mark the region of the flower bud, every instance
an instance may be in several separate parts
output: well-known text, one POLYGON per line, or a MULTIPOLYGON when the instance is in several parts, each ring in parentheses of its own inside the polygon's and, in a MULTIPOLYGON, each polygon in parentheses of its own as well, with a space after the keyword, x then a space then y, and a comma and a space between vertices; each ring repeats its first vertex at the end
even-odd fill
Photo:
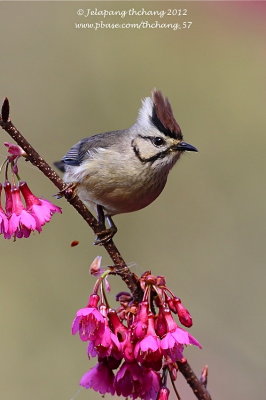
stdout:
POLYGON ((148 301, 144 301, 140 303, 139 304, 137 313, 136 318, 132 327, 132 338, 136 340, 140 340, 143 339, 146 334, 148 325, 148 301))
POLYGON ((164 314, 164 309, 161 305, 159 308, 159 312, 156 319, 155 324, 155 328, 156 332, 159 337, 163 337, 167 332, 167 326, 164 314))
POLYGON ((178 299, 180 298, 167 296, 166 298, 166 302, 170 310, 175 314, 177 314, 177 310, 176 305, 182 300, 178 299))
POLYGON ((158 393, 157 398, 156 400, 168 400, 170 392, 170 390, 165 386, 161 387, 161 388, 158 393))
POLYGON ((101 256, 97 256, 92 262, 89 268, 91 275, 98 276, 100 272, 101 273, 104 271, 101 271, 101 262, 102 258, 101 256))
POLYGON ((193 322, 192 323, 192 318, 189 312, 183 305, 181 302, 177 302, 179 303, 176 303, 176 308, 179 320, 181 324, 188 328, 192 326, 193 322))

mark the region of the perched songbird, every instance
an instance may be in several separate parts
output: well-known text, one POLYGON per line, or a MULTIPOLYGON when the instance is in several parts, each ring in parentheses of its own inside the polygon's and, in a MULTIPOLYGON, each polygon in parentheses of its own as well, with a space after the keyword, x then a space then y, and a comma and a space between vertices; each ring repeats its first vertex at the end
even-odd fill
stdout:
POLYGON ((169 172, 184 151, 198 151, 195 147, 183 141, 183 136, 180 128, 173 115, 172 109, 168 99, 163 97, 160 91, 154 89, 152 96, 144 99, 136 122, 129 129, 106 132, 94 135, 81 140, 70 149, 63 159, 55 164, 64 174, 64 181, 68 184, 74 186, 77 194, 85 204, 97 210, 99 225, 102 231, 98 233, 98 238, 94 244, 101 244, 111 239, 117 230, 111 217, 116 214, 136 211, 147 206, 157 198, 165 186, 169 172), (105 217, 110 225, 108 230, 105 226, 105 217))

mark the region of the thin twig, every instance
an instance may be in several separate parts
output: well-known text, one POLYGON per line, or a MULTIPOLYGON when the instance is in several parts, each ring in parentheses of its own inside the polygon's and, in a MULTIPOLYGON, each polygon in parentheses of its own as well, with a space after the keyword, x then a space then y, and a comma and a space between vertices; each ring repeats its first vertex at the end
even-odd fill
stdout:
POLYGON ((205 386, 201 383, 188 363, 186 359, 181 360, 183 361, 177 361, 177 363, 179 370, 182 374, 190 386, 196 397, 200 400, 211 400, 211 397, 205 386))
POLYGON ((205 388, 207 387, 208 379, 208 365, 205 365, 202 370, 200 378, 200 382, 205 386, 205 388))

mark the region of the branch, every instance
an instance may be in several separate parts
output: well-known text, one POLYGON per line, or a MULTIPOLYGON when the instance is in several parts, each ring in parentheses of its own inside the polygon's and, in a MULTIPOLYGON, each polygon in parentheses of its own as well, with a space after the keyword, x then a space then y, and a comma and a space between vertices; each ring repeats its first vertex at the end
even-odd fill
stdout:
POLYGON ((201 382, 197 377, 188 363, 186 359, 184 359, 180 361, 177 361, 177 363, 179 370, 182 374, 190 386, 196 397, 200 400, 211 400, 211 397, 206 388, 204 383, 201 382))
MULTIPOLYGON (((43 173, 62 193, 68 202, 72 205, 88 224, 96 235, 99 230, 98 222, 97 221, 77 195, 73 196, 73 193, 67 190, 64 192, 66 186, 62 179, 59 176, 39 154, 23 136, 13 124, 9 118, 9 103, 7 97, 4 101, 0 118, 0 125, 27 154, 27 159, 43 173)), ((138 278, 130 271, 120 253, 112 240, 103 245, 111 258, 114 262, 117 274, 121 276, 122 279, 126 284, 133 296, 134 300, 138 301, 138 299, 142 297, 142 291, 139 284, 138 278)))
MULTIPOLYGON (((66 185, 60 177, 38 153, 24 137, 20 131, 15 127, 9 118, 9 102, 7 98, 3 102, 0 118, 0 125, 27 154, 27 159, 43 173, 59 190, 66 199, 76 210, 83 218, 96 234, 100 227, 99 226, 97 221, 77 195, 73 196, 73 192, 66 190, 66 185)), ((107 243, 102 244, 115 264, 115 273, 121 276, 122 279, 126 284, 133 296, 134 301, 139 302, 141 301, 143 294, 141 287, 140 289, 139 279, 136 275, 132 273, 112 240, 107 243)), ((177 362, 180 371, 192 389, 198 400, 211 400, 211 397, 205 387, 204 383, 200 382, 186 360, 182 360, 177 362)))

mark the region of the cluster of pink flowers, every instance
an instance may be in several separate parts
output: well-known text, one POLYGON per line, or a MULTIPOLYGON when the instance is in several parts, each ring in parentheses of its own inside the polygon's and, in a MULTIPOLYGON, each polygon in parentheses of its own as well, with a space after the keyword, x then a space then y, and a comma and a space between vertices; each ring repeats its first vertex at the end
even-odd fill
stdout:
MULTIPOLYGON (((28 186, 27 183, 19 180, 17 184, 11 184, 7 179, 3 185, 0 182, 0 234, 3 234, 5 239, 16 238, 28 238, 33 230, 41 233, 43 225, 50 221, 51 218, 54 213, 61 213, 61 209, 47 200, 36 197, 31 191, 28 186), (5 196, 5 205, 3 208, 1 201, 1 195, 4 188, 5 196)), ((14 177, 18 177, 17 161, 19 157, 25 154, 22 149, 18 146, 5 143, 11 156, 9 156, 5 162, 7 166, 11 165, 11 169, 14 177)))
POLYGON ((80 385, 86 388, 91 388, 103 395, 107 393, 134 399, 139 398, 145 400, 167 399, 170 391, 166 386, 167 375, 170 374, 172 382, 176 379, 178 368, 176 361, 182 361, 184 348, 188 345, 194 345, 201 348, 200 344, 194 337, 175 322, 172 313, 177 314, 180 322, 188 328, 192 325, 191 316, 180 300, 167 288, 163 276, 156 277, 147 272, 141 278, 141 286, 143 290, 143 300, 138 304, 134 303, 131 295, 123 291, 116 296, 121 305, 115 310, 109 307, 105 296, 98 296, 98 290, 103 279, 99 278, 95 286, 94 292, 90 296, 87 306, 77 311, 72 326, 72 334, 78 333, 82 341, 88 342, 87 353, 89 357, 98 357, 98 363, 81 377, 80 385))

